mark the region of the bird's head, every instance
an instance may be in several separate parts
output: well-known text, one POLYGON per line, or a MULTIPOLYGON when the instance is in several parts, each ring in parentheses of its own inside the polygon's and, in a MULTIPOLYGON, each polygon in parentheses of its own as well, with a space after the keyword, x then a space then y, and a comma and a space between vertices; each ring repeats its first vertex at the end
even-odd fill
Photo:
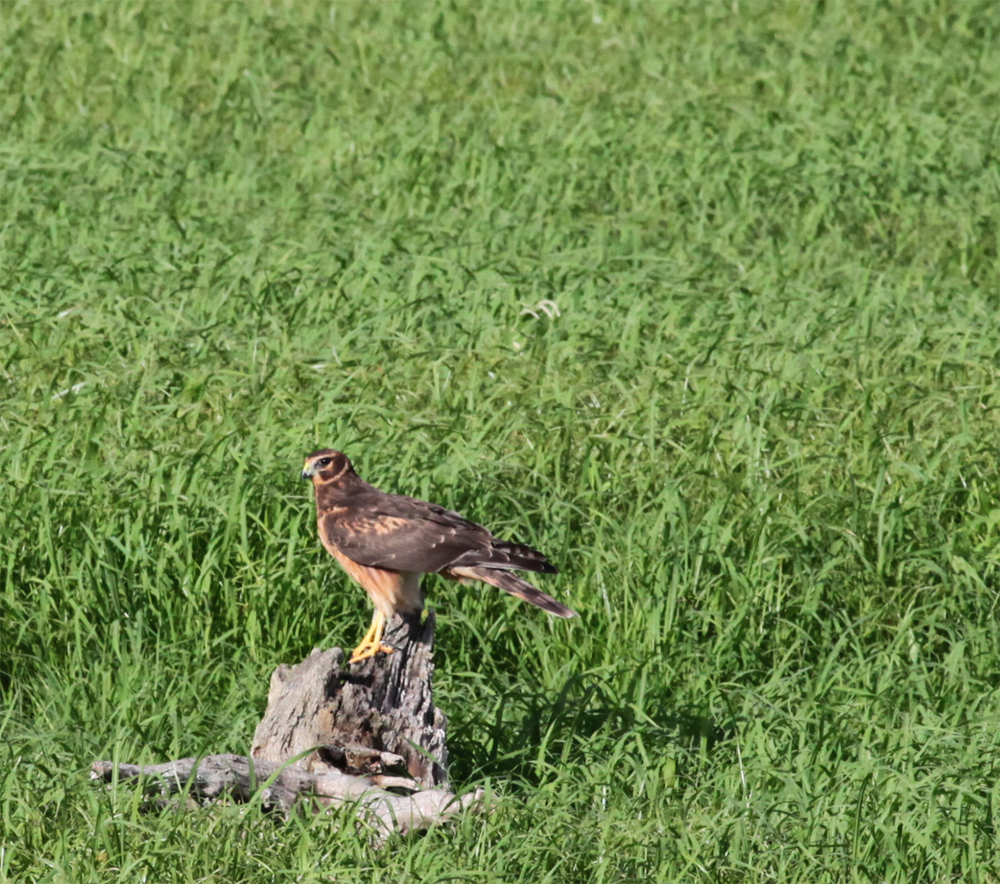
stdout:
POLYGON ((305 479, 311 479, 315 485, 325 484, 336 480, 346 474, 354 474, 351 463, 345 454, 332 449, 320 449, 306 456, 301 476, 305 479))

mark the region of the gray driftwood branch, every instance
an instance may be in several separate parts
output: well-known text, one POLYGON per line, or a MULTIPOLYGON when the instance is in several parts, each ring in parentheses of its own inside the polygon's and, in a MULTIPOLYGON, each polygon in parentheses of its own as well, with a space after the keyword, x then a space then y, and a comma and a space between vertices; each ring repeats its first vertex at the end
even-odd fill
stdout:
POLYGON ((196 759, 190 758, 153 765, 114 764, 108 761, 95 761, 90 769, 92 779, 110 782, 117 776, 119 781, 145 778, 150 792, 166 795, 185 794, 206 804, 227 797, 239 802, 247 802, 257 794, 264 809, 275 809, 287 814, 302 799, 311 799, 321 806, 339 806, 347 802, 355 804, 358 816, 374 827, 380 839, 395 831, 402 833, 423 829, 445 822, 456 813, 483 803, 482 789, 459 797, 446 789, 421 790, 409 795, 394 794, 381 786, 398 787, 398 779, 352 775, 333 770, 318 773, 307 771, 296 765, 252 760, 244 756, 225 754, 196 759))

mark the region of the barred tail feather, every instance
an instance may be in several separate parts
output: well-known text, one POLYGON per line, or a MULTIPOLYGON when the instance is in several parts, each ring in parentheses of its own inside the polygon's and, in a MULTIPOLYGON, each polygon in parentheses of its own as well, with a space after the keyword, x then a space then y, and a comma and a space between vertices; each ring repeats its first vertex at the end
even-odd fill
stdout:
POLYGON ((477 580, 497 587, 531 604, 539 607, 551 614, 563 618, 576 617, 576 612, 562 604, 513 573, 486 566, 469 567, 460 565, 441 572, 444 576, 462 580, 477 580))

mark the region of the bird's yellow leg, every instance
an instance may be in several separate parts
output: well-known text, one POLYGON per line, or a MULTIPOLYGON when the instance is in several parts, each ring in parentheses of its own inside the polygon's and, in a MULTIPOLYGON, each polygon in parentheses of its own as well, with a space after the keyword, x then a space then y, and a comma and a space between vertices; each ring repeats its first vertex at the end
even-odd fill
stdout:
POLYGON ((364 636, 359 644, 353 652, 349 662, 354 662, 359 659, 359 655, 369 647, 375 634, 377 621, 380 615, 377 610, 373 612, 373 617, 370 625, 364 636))
POLYGON ((385 625, 385 616, 380 612, 376 610, 370 627, 359 645, 354 651, 349 661, 352 664, 376 655, 380 651, 387 654, 392 653, 393 649, 382 643, 385 625))

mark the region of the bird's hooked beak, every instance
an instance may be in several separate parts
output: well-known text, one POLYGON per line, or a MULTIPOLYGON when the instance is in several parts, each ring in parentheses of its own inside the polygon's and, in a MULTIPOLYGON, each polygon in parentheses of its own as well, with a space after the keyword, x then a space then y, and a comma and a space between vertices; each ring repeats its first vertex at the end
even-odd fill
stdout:
POLYGON ((315 465, 307 462, 304 467, 301 473, 301 478, 305 480, 311 479, 316 472, 315 465))

